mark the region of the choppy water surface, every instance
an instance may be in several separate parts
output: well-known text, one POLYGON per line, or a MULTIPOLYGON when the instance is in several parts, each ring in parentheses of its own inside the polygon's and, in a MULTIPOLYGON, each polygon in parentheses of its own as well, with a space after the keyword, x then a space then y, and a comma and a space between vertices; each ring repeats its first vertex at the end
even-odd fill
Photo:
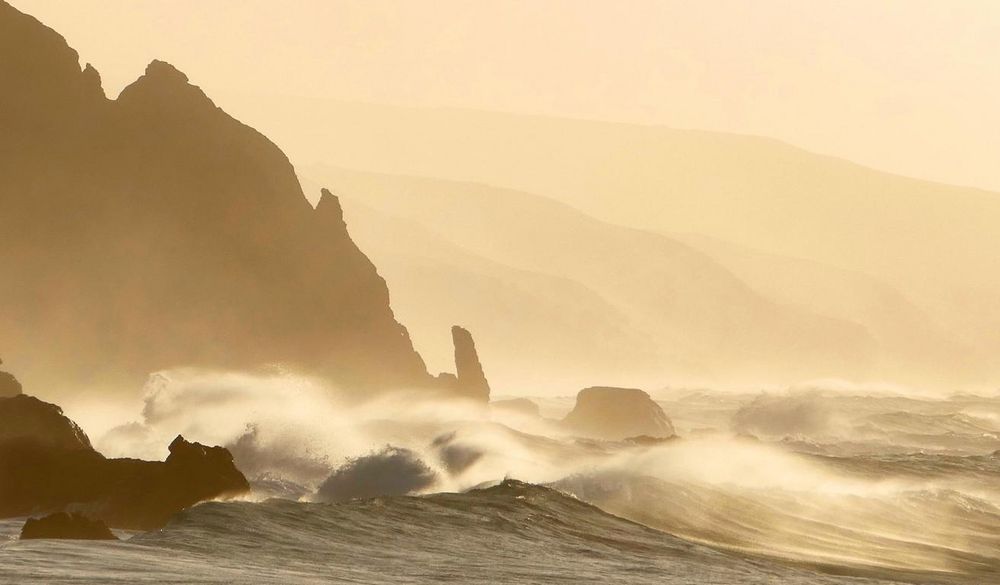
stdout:
POLYGON ((331 581, 364 583, 449 582, 525 583, 834 583, 837 578, 747 559, 696 545, 608 514, 553 490, 528 484, 509 482, 495 487, 463 494, 384 498, 340 504, 311 504, 274 500, 261 503, 208 503, 182 514, 163 531, 137 536, 124 543, 24 542, 5 546, 5 575, 10 582, 26 582, 42 577, 53 583, 97 582, 110 583, 322 583, 331 581))
MULTIPOLYGON (((0 522, 0 581, 74 583, 405 583, 409 582, 596 583, 1000 583, 1000 456, 1000 399, 966 395, 930 399, 866 393, 838 388, 743 394, 703 391, 664 391, 657 395, 682 438, 660 443, 610 443, 573 439, 551 424, 450 411, 432 416, 350 418, 352 445, 403 445, 428 464, 434 479, 423 496, 397 496, 332 503, 280 500, 202 504, 178 516, 165 529, 117 543, 21 542, 14 539, 20 522, 0 522), (530 482, 509 481, 496 485, 505 475, 530 482)), ((340 454, 290 461, 286 450, 298 443, 286 433, 268 441, 269 428, 282 428, 279 421, 253 420, 254 447, 242 456, 259 468, 261 493, 315 494, 323 465, 337 466, 340 454)), ((543 400, 543 412, 556 417, 572 405, 571 399, 543 400)), ((347 436, 347 422, 325 418, 332 435, 347 436)), ((323 453, 323 444, 312 441, 308 452, 323 453)), ((314 438, 319 431, 304 428, 301 433, 314 438)))

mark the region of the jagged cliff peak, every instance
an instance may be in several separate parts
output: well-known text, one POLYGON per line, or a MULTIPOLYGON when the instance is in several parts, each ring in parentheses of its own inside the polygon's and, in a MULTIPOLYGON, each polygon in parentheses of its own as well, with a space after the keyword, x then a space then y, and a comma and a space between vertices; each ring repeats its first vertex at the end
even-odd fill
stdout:
POLYGON ((171 64, 161 60, 153 60, 147 66, 143 75, 134 82, 123 89, 117 101, 125 106, 142 105, 166 111, 183 112, 217 110, 216 105, 201 88, 190 83, 188 76, 171 64))
POLYGON ((189 79, 186 75, 171 64, 162 60, 153 59, 147 66, 144 74, 147 78, 165 82, 169 82, 185 84, 189 84, 189 79))
POLYGON ((316 213, 327 220, 346 225, 344 220, 343 209, 339 198, 326 188, 322 188, 320 199, 316 207, 316 213))
MULTIPOLYGON (((19 11, 5 1, 0 0, 0 98, 0 119, 5 121, 6 131, 20 130, 20 119, 34 111, 46 110, 49 119, 46 124, 59 124, 63 118, 76 114, 81 103, 88 104, 105 97, 94 67, 81 68, 78 53, 68 45, 65 38, 33 17, 19 11)), ((39 129, 35 124, 33 130, 39 129)))
POLYGON ((87 63, 82 72, 83 86, 85 91, 89 91, 99 93, 101 97, 105 97, 103 92, 102 79, 97 69, 92 64, 87 63))
MULTIPOLYGON (((0 50, 11 48, 19 48, 26 52, 30 50, 30 54, 14 54, 0 62, 0 67, 12 69, 21 69, 25 74, 30 72, 26 65, 30 62, 58 67, 63 72, 75 69, 79 73, 79 57, 77 52, 69 46, 64 37, 31 16, 21 12, 4 0, 0 0, 0 50)), ((40 78, 42 72, 35 72, 40 78)))

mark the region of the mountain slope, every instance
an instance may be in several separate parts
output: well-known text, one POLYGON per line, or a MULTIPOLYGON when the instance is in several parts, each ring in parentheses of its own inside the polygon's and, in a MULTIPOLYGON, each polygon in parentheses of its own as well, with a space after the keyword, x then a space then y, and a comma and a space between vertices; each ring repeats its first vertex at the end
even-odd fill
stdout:
POLYGON ((393 318, 385 282, 348 235, 337 199, 327 193, 316 210, 307 202, 287 157, 264 136, 227 115, 175 68, 157 60, 115 100, 105 98, 97 72, 89 65, 81 71, 77 55, 58 34, 0 0, 0 209, 0 345, 28 383, 51 392, 77 385, 138 389, 138 381, 152 370, 183 365, 246 367, 278 362, 322 374, 345 386, 371 388, 427 385, 430 379, 404 328, 393 318))
POLYGON ((1000 282, 1000 276, 983 273, 972 279, 974 269, 988 260, 974 255, 986 243, 997 243, 991 228, 1000 211, 1000 194, 916 180, 877 171, 844 160, 813 154, 771 139, 670 128, 460 110, 403 108, 335 102, 319 102, 275 112, 285 123, 281 133, 293 145, 296 128, 308 119, 317 136, 327 132, 353 139, 316 152, 292 152, 297 160, 320 160, 337 167, 469 181, 543 194, 600 218, 620 224, 675 233, 698 233, 788 256, 799 256, 872 273, 912 278, 915 264, 939 270, 941 275, 966 275, 973 281, 1000 282), (946 262, 947 254, 960 254, 958 262, 946 262))
POLYGON ((742 280, 765 296, 783 304, 800 307, 811 312, 864 324, 879 346, 886 378, 913 384, 924 384, 942 382, 974 382, 982 365, 974 349, 962 343, 901 291, 872 276, 860 272, 836 268, 818 262, 769 254, 703 236, 691 235, 675 235, 678 239, 702 251, 726 267, 742 280))

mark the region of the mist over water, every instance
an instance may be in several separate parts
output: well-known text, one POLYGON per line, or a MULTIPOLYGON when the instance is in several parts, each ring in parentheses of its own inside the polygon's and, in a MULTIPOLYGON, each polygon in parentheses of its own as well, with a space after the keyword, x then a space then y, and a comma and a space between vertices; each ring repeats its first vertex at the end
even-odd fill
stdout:
POLYGON ((709 390, 665 390, 654 396, 672 419, 680 438, 661 442, 608 442, 573 437, 557 422, 572 406, 572 398, 539 398, 545 418, 405 392, 362 403, 339 399, 336 388, 288 372, 240 373, 183 369, 158 373, 149 379, 143 408, 134 422, 111 430, 96 440, 98 448, 112 456, 163 457, 162 449, 176 433, 197 441, 228 446, 254 486, 253 501, 279 497, 305 502, 345 501, 351 498, 464 491, 510 478, 555 489, 617 515, 687 540, 739 553, 867 576, 914 575, 911 579, 997 577, 1000 573, 1000 450, 1000 398, 967 394, 930 398, 898 389, 816 383, 775 392, 738 393, 709 390))

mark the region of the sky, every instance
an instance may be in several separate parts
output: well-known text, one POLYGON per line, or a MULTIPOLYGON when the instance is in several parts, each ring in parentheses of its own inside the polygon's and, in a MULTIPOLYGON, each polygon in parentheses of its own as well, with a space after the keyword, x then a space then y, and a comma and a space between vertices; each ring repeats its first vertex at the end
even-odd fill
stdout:
POLYGON ((466 0, 404 1, 362 0, 11 0, 12 4, 59 31, 102 74, 106 91, 113 97, 155 57, 172 62, 232 114, 257 111, 260 102, 282 96, 426 107, 454 107, 630 122, 761 135, 901 174, 1000 191, 1000 2, 985 0, 698 1, 466 0))

